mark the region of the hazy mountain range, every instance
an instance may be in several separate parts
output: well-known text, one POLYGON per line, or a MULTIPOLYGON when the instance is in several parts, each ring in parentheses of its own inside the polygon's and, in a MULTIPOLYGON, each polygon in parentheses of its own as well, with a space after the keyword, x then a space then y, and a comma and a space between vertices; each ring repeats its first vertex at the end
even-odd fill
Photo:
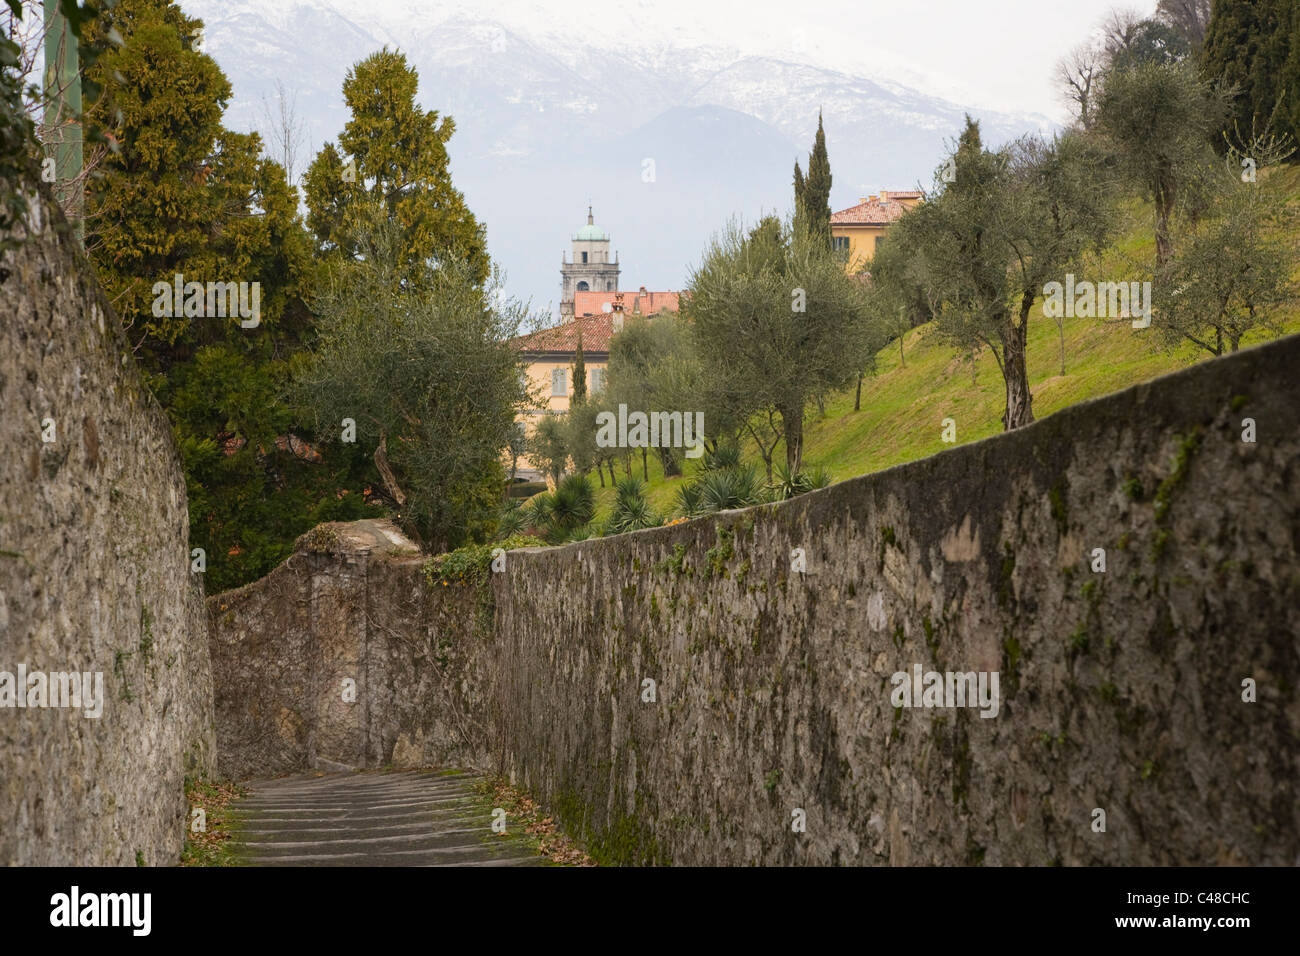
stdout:
MULTIPOLYGON (((250 0, 187 0, 183 7, 206 21, 204 48, 220 63, 235 89, 226 124, 238 129, 267 129, 264 105, 273 100, 278 79, 292 92, 305 131, 299 174, 324 141, 335 140, 347 118, 340 87, 350 65, 386 44, 402 50, 419 72, 421 104, 454 117, 457 130, 450 144, 453 180, 487 229, 491 254, 507 271, 509 291, 541 308, 558 306, 560 257, 592 202, 597 223, 609 231, 621 260, 625 288, 680 289, 712 233, 736 215, 752 222, 763 211, 787 212, 791 202, 794 159, 804 164, 822 110, 834 180, 832 208, 845 208, 869 193, 928 185, 947 141, 957 135, 966 107, 879 78, 702 43, 677 44, 670 35, 641 38, 605 33, 599 43, 563 36, 525 18, 506 23, 483 16, 424 17, 419 6, 377 13, 360 3, 337 6, 329 0, 267 4, 250 0)), ((1046 116, 969 110, 982 121, 986 141, 995 143, 1052 126, 1046 116)))

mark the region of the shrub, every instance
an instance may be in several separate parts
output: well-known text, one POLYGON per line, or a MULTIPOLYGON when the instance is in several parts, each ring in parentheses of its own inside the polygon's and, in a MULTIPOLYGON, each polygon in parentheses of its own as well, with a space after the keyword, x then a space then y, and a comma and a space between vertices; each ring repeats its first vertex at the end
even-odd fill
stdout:
MULTIPOLYGON (((761 504, 769 499, 756 469, 752 467, 744 467, 708 472, 700 476, 694 483, 697 487, 698 500, 695 509, 684 513, 689 514, 709 513, 761 504)), ((684 492, 679 495, 679 500, 687 496, 684 492)))
POLYGON ((645 496, 643 482, 635 476, 628 476, 618 481, 616 488, 616 499, 614 509, 606 525, 605 534, 618 534, 658 526, 662 523, 662 516, 653 510, 645 496))

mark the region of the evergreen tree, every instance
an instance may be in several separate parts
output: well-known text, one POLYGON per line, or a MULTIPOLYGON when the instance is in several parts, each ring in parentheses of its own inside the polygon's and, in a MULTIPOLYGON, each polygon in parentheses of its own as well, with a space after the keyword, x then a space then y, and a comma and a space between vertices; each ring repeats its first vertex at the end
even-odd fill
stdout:
POLYGON ((355 446, 372 458, 386 493, 398 508, 407 533, 436 551, 487 538, 494 530, 505 474, 502 458, 516 434, 515 418, 523 399, 518 356, 508 341, 517 334, 523 307, 489 295, 464 262, 450 262, 430 274, 428 281, 401 292, 408 238, 398 223, 385 221, 366 237, 362 260, 334 263, 316 297, 318 341, 296 377, 303 403, 313 411, 319 439, 337 444, 341 420, 355 421, 355 446))
POLYGON ((1214 144, 1221 150, 1238 141, 1247 140, 1271 124, 1271 132, 1300 140, 1300 4, 1293 0, 1219 0, 1214 4, 1206 34, 1201 63, 1202 78, 1235 90, 1232 110, 1214 144))
POLYGON ((573 368, 573 394, 571 404, 576 405, 585 403, 587 396, 586 372, 581 331, 579 329, 575 360, 573 368))
MULTIPOLYGON (((843 263, 817 235, 786 227, 773 217, 765 218, 747 233, 734 226, 714 239, 691 277, 689 289, 689 329, 703 369, 726 369, 726 375, 709 375, 702 383, 701 401, 708 407, 728 409, 728 418, 740 421, 758 446, 771 474, 773 451, 778 440, 785 442, 786 466, 792 475, 802 469, 804 410, 815 397, 849 385, 864 364, 870 343, 862 285, 845 275, 843 263)), ((617 383, 615 356, 611 354, 611 384, 617 383)), ((705 428, 716 436, 720 431, 706 417, 705 428)))
POLYGON ((190 544, 207 552, 206 585, 211 593, 260 577, 291 552, 295 538, 319 521, 361 516, 363 488, 365 461, 345 452, 319 454, 291 438, 299 414, 283 401, 293 361, 313 327, 298 290, 310 265, 310 242, 297 215, 297 197, 280 166, 263 157, 259 136, 227 131, 220 122, 231 86, 213 60, 197 49, 202 24, 168 0, 122 0, 86 28, 86 44, 99 56, 88 73, 101 89, 87 116, 118 148, 107 155, 87 189, 87 252, 133 343, 150 386, 172 420, 186 474, 190 511, 190 544), (258 324, 244 329, 239 314, 208 315, 206 294, 199 314, 155 314, 154 283, 172 284, 177 273, 187 282, 258 285, 258 324), (122 43, 108 41, 114 30, 122 43))
POLYGON ((1206 202, 1205 174, 1213 131, 1220 129, 1228 108, 1222 92, 1200 82, 1190 65, 1146 62, 1132 68, 1113 71, 1106 77, 1094 127, 1118 159, 1121 170, 1153 200, 1155 219, 1156 265, 1162 266, 1171 260, 1174 250, 1172 223, 1177 210, 1199 213, 1206 202))
POLYGON ((1028 325, 1045 285, 1080 262, 1085 251, 1101 247, 1111 214, 1104 174, 1106 158, 1087 137, 1067 135, 1049 143, 1027 138, 995 151, 983 147, 978 123, 968 116, 952 159, 956 182, 945 184, 936 180, 933 198, 892 225, 885 246, 892 247, 880 272, 873 272, 876 319, 887 323, 892 312, 915 304, 917 286, 936 313, 938 335, 960 349, 987 348, 996 360, 1005 383, 1004 429, 1009 431, 1034 421, 1027 363, 1028 325))
MULTIPOLYGON (((211 181, 217 163, 243 161, 219 150, 222 115, 232 89, 214 60, 194 48, 194 39, 203 24, 166 0, 123 0, 88 30, 87 45, 102 49, 91 76, 103 86, 103 94, 88 111, 88 119, 120 146, 117 152, 107 156, 88 189, 86 250, 95 263, 101 284, 136 342, 143 336, 142 351, 152 372, 171 363, 178 341, 193 347, 196 337, 219 335, 212 326, 181 315, 153 315, 153 282, 171 281, 176 272, 199 281, 226 279, 231 271, 218 241, 230 216, 222 204, 231 197, 211 181), (112 28, 124 39, 120 46, 106 40, 112 28)), ((232 185, 229 172, 219 178, 222 186, 232 185)))
POLYGON ((826 151, 826 131, 822 126, 822 113, 816 119, 816 137, 813 141, 813 152, 809 152, 809 173, 803 182, 802 197, 802 212, 810 232, 826 237, 828 244, 831 239, 831 162, 826 151))
POLYGON ((803 174, 798 160, 795 161, 793 183, 795 200, 794 213, 798 222, 805 223, 806 218, 803 212, 804 208, 806 188, 806 180, 803 174))
POLYGON ((343 83, 343 95, 351 114, 337 145, 326 143, 304 176, 309 226, 325 250, 354 260, 361 255, 367 233, 378 219, 396 223, 402 228, 405 280, 423 282, 444 259, 465 262, 476 282, 484 283, 489 273, 485 231, 466 206, 462 194, 452 186, 446 145, 456 128, 453 119, 422 109, 416 101, 418 76, 403 54, 383 49, 352 66, 343 83))

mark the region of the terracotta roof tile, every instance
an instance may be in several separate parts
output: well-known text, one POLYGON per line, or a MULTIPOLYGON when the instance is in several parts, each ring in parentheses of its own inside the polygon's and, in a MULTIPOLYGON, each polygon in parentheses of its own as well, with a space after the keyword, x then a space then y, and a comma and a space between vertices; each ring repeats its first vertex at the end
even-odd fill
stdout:
MULTIPOLYGON (((655 314, 664 309, 675 312, 679 310, 679 293, 668 291, 655 292, 620 290, 623 297, 623 309, 626 314, 634 314, 639 311, 643 315, 655 314)), ((619 292, 577 291, 574 295, 574 312, 576 316, 593 315, 610 311, 605 305, 613 306, 619 292)))
POLYGON ((902 203, 889 199, 870 199, 855 206, 832 214, 831 225, 888 225, 897 220, 909 208, 902 203))
POLYGON ((512 344, 517 351, 529 353, 558 353, 575 354, 580 331, 584 353, 607 353, 615 331, 614 324, 615 314, 607 312, 593 315, 578 316, 573 320, 512 339, 512 344))

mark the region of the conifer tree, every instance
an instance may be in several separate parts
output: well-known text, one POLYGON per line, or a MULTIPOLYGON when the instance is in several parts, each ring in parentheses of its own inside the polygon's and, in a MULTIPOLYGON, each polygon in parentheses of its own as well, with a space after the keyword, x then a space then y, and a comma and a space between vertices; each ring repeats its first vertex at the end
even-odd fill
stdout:
POLYGON ((1236 89, 1231 112, 1215 145, 1221 150, 1235 140, 1244 140, 1266 131, 1300 140, 1300 4, 1292 0, 1217 0, 1212 9, 1201 60, 1202 78, 1236 89))
POLYGON ((264 157, 259 136, 226 130, 221 123, 231 87, 216 63, 200 49, 202 24, 168 0, 121 0, 86 27, 85 44, 98 55, 88 75, 99 91, 86 116, 115 145, 87 185, 87 253, 126 330, 152 390, 172 420, 186 474, 190 515, 190 545, 205 549, 208 591, 236 586, 264 574, 291 552, 295 538, 320 521, 361 516, 362 496, 366 466, 351 454, 327 449, 323 456, 290 440, 300 414, 283 401, 291 363, 313 328, 299 291, 310 262, 310 243, 297 214, 297 197, 280 166, 264 157), (206 294, 201 315, 156 309, 155 282, 172 284, 177 273, 187 282, 258 285, 257 325, 242 328, 240 314, 208 314, 206 294))
POLYGON ((572 371, 574 385, 571 405, 576 405, 584 403, 587 397, 587 390, 586 373, 583 349, 582 334, 579 329, 575 360, 572 371))
POLYGON ((808 163, 808 171, 802 190, 802 205, 808 228, 811 232, 824 236, 829 244, 830 232, 830 195, 832 179, 822 119, 819 113, 818 129, 808 163))
POLYGON ((451 182, 447 144, 455 129, 454 120, 417 104, 418 74, 402 54, 384 48, 352 66, 343 83, 343 95, 351 115, 336 145, 327 143, 310 166, 305 177, 308 225, 326 251, 351 259, 362 258, 365 239, 378 219, 397 224, 402 229, 404 270, 409 281, 424 282, 441 261, 451 259, 467 264, 476 282, 483 283, 490 272, 485 233, 451 182))

